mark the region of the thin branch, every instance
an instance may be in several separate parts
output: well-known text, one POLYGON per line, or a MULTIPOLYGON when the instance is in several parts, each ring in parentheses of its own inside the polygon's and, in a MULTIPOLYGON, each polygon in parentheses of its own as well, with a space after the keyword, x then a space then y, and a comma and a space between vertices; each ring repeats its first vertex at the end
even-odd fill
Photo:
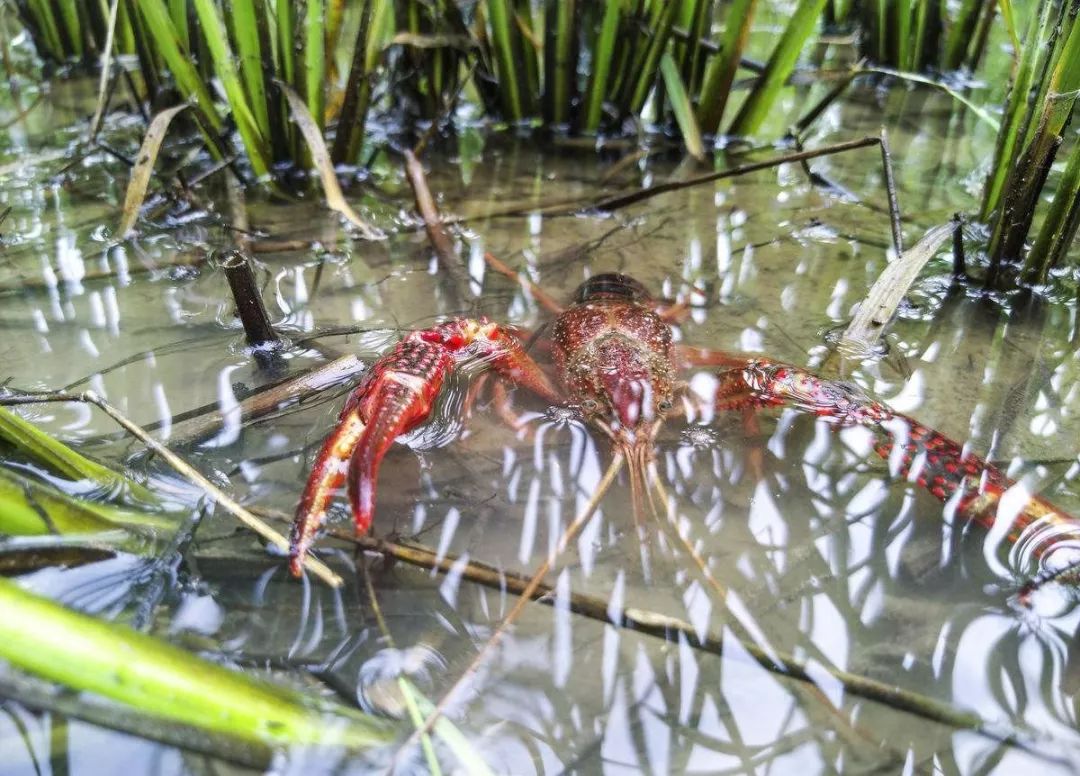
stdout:
MULTIPOLYGON (((64 402, 87 403, 96 406, 128 432, 165 460, 176 471, 199 488, 258 535, 286 552, 290 549, 288 540, 245 508, 168 448, 156 440, 145 430, 130 420, 104 399, 91 391, 75 394, 59 392, 37 393, 17 392, 8 390, 0 394, 0 405, 17 405, 52 402, 64 402)), ((341 587, 342 578, 320 561, 308 556, 303 563, 307 570, 334 588, 341 587)))
POLYGON ((600 501, 615 479, 626 459, 617 452, 589 501, 561 535, 555 548, 538 567, 520 594, 516 603, 475 656, 470 664, 444 695, 419 729, 412 734, 395 755, 390 771, 399 765, 402 757, 416 743, 418 738, 429 733, 451 703, 478 673, 481 666, 491 652, 502 640, 511 624, 515 622, 540 586, 556 560, 563 553, 599 507, 600 501))

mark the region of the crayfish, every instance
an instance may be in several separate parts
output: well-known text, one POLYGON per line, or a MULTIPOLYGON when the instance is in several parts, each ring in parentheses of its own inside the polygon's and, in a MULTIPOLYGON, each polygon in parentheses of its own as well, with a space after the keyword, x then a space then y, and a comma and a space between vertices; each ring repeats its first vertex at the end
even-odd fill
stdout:
MULTIPOLYGON (((1080 522, 1040 497, 1029 494, 997 468, 964 449, 962 445, 875 400, 853 385, 821 378, 804 369, 757 356, 676 345, 671 326, 686 309, 657 302, 640 282, 624 274, 599 274, 582 283, 565 309, 535 288, 534 297, 555 314, 549 335, 538 350, 551 352, 551 365, 542 367, 526 349, 524 335, 517 329, 482 317, 453 319, 406 335, 391 351, 376 360, 344 405, 338 424, 322 444, 296 512, 291 538, 290 570, 297 575, 337 489, 346 482, 357 533, 367 533, 373 520, 380 463, 395 439, 426 421, 450 371, 466 363, 483 362, 496 380, 496 400, 506 402, 505 383, 516 385, 548 403, 570 409, 607 438, 627 463, 635 514, 640 514, 646 478, 656 479, 653 443, 664 421, 702 401, 679 376, 691 367, 716 369, 715 394, 708 399, 714 413, 782 405, 815 414, 838 427, 860 425, 873 430, 876 452, 889 462, 892 475, 914 481, 949 506, 956 518, 992 528, 999 519, 1009 520, 1008 540, 1015 545, 1024 533, 1027 552, 1051 571, 1076 559, 1070 556, 1046 564, 1052 551, 1080 538, 1080 522)), ((498 271, 515 278, 517 274, 489 254, 488 261, 498 271)))

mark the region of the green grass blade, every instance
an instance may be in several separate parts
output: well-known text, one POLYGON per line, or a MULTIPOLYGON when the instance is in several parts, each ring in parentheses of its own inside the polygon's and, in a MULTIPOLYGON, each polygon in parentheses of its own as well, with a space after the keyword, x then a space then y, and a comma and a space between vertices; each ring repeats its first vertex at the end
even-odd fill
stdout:
POLYGON ((325 112, 324 90, 326 79, 325 12, 323 0, 308 0, 306 9, 304 25, 304 57, 305 69, 304 94, 308 111, 321 132, 324 128, 325 112))
POLYGON ((137 5, 156 48, 175 80, 178 88, 185 97, 193 102, 212 130, 220 131, 222 122, 213 103, 209 89, 197 72, 191 60, 190 54, 182 45, 178 34, 163 0, 139 0, 137 5))
POLYGON ((1074 143, 1072 151, 1040 230, 1026 260, 1023 275, 1027 283, 1045 283, 1051 268, 1059 263, 1071 245, 1077 229, 1076 214, 1080 205, 1080 143, 1074 143))
POLYGON ((94 483, 96 487, 108 493, 119 495, 145 505, 157 505, 159 501, 156 496, 140 484, 82 455, 61 442, 53 438, 14 412, 4 407, 0 407, 0 438, 28 457, 66 479, 76 481, 81 480, 94 483))
POLYGON ((271 138, 273 134, 269 116, 267 97, 263 73, 262 50, 259 31, 260 23, 257 14, 255 0, 232 0, 232 27, 240 62, 240 69, 249 103, 260 135, 265 138, 271 138))
POLYGON ((587 132, 596 132, 599 128, 612 60, 614 56, 615 42, 623 7, 623 0, 606 0, 599 36, 593 50, 593 64, 586 93, 583 129, 587 132))
POLYGON ((701 133, 694 114, 693 106, 679 72, 678 66, 668 51, 661 59, 660 69, 671 105, 688 153, 696 159, 701 160, 705 154, 701 133))
POLYGON ((824 8, 826 0, 800 0, 796 9, 766 65, 765 71, 743 104, 729 131, 735 135, 752 135, 758 130, 771 110, 796 65, 799 56, 806 42, 813 33, 824 8))
POLYGON ((671 0, 665 0, 657 24, 652 30, 652 35, 642 65, 629 106, 629 113, 636 115, 640 113, 651 89, 656 81, 656 73, 659 62, 667 47, 671 34, 675 13, 680 4, 671 0))
POLYGON ((1002 191, 1019 146, 1020 134, 1029 110, 1029 95, 1033 85, 1038 53, 1049 32, 1052 3, 1043 3, 1038 14, 1032 14, 1029 28, 1025 36, 1026 45, 1015 49, 1019 56, 1015 66, 1006 106, 1004 119, 998 134, 992 166, 985 185, 979 216, 980 220, 987 221, 1000 202, 1002 191))
POLYGON ((194 656, 166 642, 124 626, 108 623, 74 611, 27 591, 12 581, 0 578, 0 609, 6 615, 0 619, 0 656, 17 667, 75 690, 95 693, 159 719, 177 722, 247 741, 278 746, 324 744, 366 748, 387 742, 387 727, 382 721, 341 707, 318 704, 300 694, 227 669, 222 666, 194 656))
POLYGON ((176 527, 173 520, 150 513, 124 509, 107 504, 76 498, 44 484, 24 477, 0 467, 0 533, 9 536, 76 535, 96 534, 131 528, 151 531, 170 532, 176 527))
POLYGON ((513 26, 513 9, 508 0, 488 0, 487 4, 500 90, 502 96, 505 118, 514 121, 520 121, 525 115, 522 90, 523 76, 518 69, 519 62, 515 55, 514 37, 517 33, 513 26))
POLYGON ((269 139, 261 134, 241 82, 229 44, 226 27, 214 0, 193 0, 204 38, 211 54, 217 76, 223 87, 232 113, 255 175, 261 178, 269 174, 271 158, 269 139))
POLYGON ((724 32, 720 42, 720 50, 707 64, 699 99, 698 124, 706 132, 713 134, 719 133, 722 120, 734 78, 747 41, 758 0, 734 0, 726 19, 724 32))

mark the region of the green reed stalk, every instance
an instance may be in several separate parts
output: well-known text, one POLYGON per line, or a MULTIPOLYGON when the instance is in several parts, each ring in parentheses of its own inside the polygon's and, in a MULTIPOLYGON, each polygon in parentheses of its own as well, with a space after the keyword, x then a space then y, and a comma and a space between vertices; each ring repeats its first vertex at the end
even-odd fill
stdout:
POLYGON ((325 128, 325 113, 324 90, 326 82, 325 17, 324 0, 307 0, 304 27, 305 36, 304 43, 304 95, 308 109, 320 130, 325 128))
POLYGON ((825 5, 826 0, 800 0, 798 5, 767 63, 765 71, 743 104, 729 130, 732 135, 750 135, 756 133, 775 103, 793 70, 804 45, 814 31, 825 5))
POLYGON ((585 117, 582 128, 587 132, 596 132, 599 128, 602 115, 603 103, 609 79, 612 59, 614 55, 615 43, 623 8, 623 0, 606 0, 599 35, 593 50, 593 60, 585 100, 585 117))
POLYGON ((255 125, 260 135, 265 138, 270 138, 273 134, 270 122, 266 90, 263 73, 263 57, 260 36, 260 23, 257 17, 255 0, 232 0, 232 30, 240 63, 240 70, 249 104, 252 110, 255 125))
POLYGON ((1022 273, 1022 279, 1028 284, 1041 284, 1047 281, 1050 269, 1063 263, 1066 255, 1073 243, 1080 220, 1080 142, 1074 141, 1072 151, 1049 208, 1033 245, 1027 255, 1022 273))
POLYGON ((680 4, 671 0, 657 0, 659 7, 656 14, 656 25, 650 28, 652 33, 645 55, 641 61, 635 86, 628 107, 630 113, 636 115, 640 113, 651 89, 656 81, 657 68, 670 40, 675 14, 680 4))
POLYGON ((1012 80, 1008 94, 1004 117, 997 139, 991 170, 985 183, 979 217, 981 221, 988 221, 993 211, 998 207, 1004 185, 1013 164, 1025 118, 1029 113, 1029 96, 1034 80, 1037 58, 1050 34, 1050 27, 1052 3, 1041 3, 1040 12, 1032 15, 1022 46, 1017 49, 1019 56, 1014 65, 1012 80))
POLYGON ((748 38, 758 0, 734 0, 726 18, 724 31, 720 41, 720 50, 707 64, 698 103, 698 124, 706 132, 712 134, 719 133, 723 116, 730 94, 731 87, 748 38))
POLYGON ((260 178, 269 174, 271 163, 271 151, 268 138, 260 132, 254 112, 243 87, 229 43, 226 27, 215 0, 194 0, 202 32, 212 58, 217 76, 224 90, 235 122, 254 172, 260 178))
POLYGON ((332 149, 331 158, 336 164, 356 161, 363 140, 365 119, 370 99, 371 84, 368 75, 368 53, 375 0, 363 0, 360 22, 354 47, 335 139, 332 149))
POLYGON ((520 121, 525 115, 524 100, 522 86, 524 82, 523 75, 519 70, 520 62, 515 52, 514 39, 517 34, 512 25, 513 10, 509 0, 488 0, 487 6, 500 93, 502 97, 505 118, 514 121, 520 121))
POLYGON ((578 51, 576 26, 578 7, 576 0, 547 0, 545 7, 544 95, 543 102, 543 113, 546 123, 564 126, 569 124, 572 101, 576 95, 578 51))

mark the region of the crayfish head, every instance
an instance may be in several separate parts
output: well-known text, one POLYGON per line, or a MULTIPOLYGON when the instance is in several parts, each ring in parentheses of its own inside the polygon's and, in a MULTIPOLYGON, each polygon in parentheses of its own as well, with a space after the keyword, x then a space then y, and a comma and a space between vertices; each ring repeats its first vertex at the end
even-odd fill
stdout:
POLYGON ((599 345, 595 359, 586 371, 586 378, 577 384, 581 408, 587 420, 604 429, 619 444, 628 448, 651 445, 658 424, 673 410, 674 384, 670 361, 627 340, 613 337, 599 345))

